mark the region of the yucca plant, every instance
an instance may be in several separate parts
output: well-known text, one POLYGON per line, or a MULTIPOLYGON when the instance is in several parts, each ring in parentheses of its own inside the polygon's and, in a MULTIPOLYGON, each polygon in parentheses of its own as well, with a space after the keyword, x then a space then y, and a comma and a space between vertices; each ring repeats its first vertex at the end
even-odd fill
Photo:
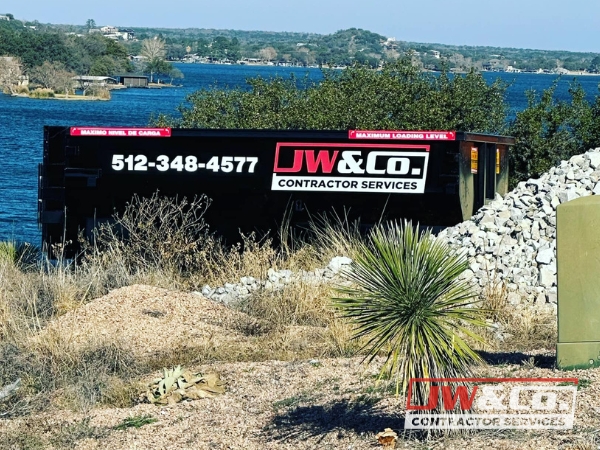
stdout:
MULTIPOLYGON (((455 378, 469 375, 471 367, 481 361, 480 357, 463 338, 469 336, 477 340, 481 339, 469 326, 484 326, 481 310, 473 303, 474 293, 469 283, 458 278, 468 267, 467 258, 433 237, 429 231, 422 232, 410 222, 383 224, 373 228, 367 239, 356 245, 352 264, 345 275, 350 285, 339 289, 340 296, 334 300, 336 306, 346 318, 351 319, 355 326, 355 337, 365 341, 364 349, 369 362, 382 353, 387 356, 381 374, 396 380, 396 393, 406 393, 410 378, 455 378)), ((429 396, 429 386, 419 383, 420 387, 412 399, 426 402, 429 396)))

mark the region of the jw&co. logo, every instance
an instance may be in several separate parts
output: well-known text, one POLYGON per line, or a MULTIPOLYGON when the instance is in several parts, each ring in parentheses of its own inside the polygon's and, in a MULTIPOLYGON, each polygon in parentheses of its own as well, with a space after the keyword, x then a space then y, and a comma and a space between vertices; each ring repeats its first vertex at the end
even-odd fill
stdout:
POLYGON ((430 146, 424 145, 305 143, 278 143, 276 149, 272 183, 272 190, 305 191, 415 193, 423 193, 425 189, 430 146))
POLYGON ((569 429, 573 427, 578 380, 574 378, 415 378, 410 380, 407 395, 405 429, 569 429), (420 403, 416 398, 423 397, 422 392, 428 392, 430 396, 420 403))

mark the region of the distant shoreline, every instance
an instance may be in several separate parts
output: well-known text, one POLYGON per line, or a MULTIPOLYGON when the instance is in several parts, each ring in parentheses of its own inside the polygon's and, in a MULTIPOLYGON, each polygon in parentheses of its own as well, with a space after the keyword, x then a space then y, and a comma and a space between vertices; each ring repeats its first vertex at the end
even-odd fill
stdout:
MULTIPOLYGON (((275 67, 282 68, 305 69, 326 69, 343 70, 351 66, 326 66, 310 65, 306 66, 270 64, 266 63, 224 63, 215 62, 193 61, 176 60, 168 62, 187 65, 193 64, 222 65, 249 67, 275 67)), ((568 71, 564 73, 546 72, 522 71, 487 70, 477 69, 475 70, 481 73, 495 73, 518 74, 543 75, 566 76, 600 76, 600 73, 595 73, 576 71, 568 71)), ((449 73, 461 74, 465 74, 469 72, 468 70, 450 70, 449 73)), ((422 69, 423 72, 432 73, 437 73, 441 72, 440 70, 422 69)), ((382 70, 379 66, 376 70, 382 70)))
POLYGON ((91 96, 75 95, 70 96, 66 96, 63 94, 55 94, 54 99, 72 101, 72 100, 79 101, 108 101, 111 99, 109 98, 103 98, 91 96))
POLYGON ((16 97, 27 98, 35 100, 55 100, 78 101, 109 101, 109 98, 104 98, 89 96, 75 95, 65 96, 65 94, 55 94, 51 97, 33 97, 26 94, 12 94, 11 97, 16 97))

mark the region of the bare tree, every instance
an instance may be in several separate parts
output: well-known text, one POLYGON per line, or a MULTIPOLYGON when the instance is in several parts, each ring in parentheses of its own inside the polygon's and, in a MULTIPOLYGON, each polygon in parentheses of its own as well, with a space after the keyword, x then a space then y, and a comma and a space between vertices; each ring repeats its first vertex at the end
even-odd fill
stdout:
POLYGON ((17 87, 22 76, 22 65, 20 59, 16 57, 0 57, 0 88, 5 91, 11 94, 16 94, 17 90, 17 87))
POLYGON ((63 63, 58 62, 52 63, 45 61, 42 65, 31 69, 29 73, 31 80, 39 84, 46 89, 51 89, 56 92, 62 92, 68 95, 73 89, 75 82, 73 79, 75 74, 67 70, 63 63))
POLYGON ((269 62, 277 57, 277 52, 273 47, 269 46, 260 50, 259 53, 262 59, 269 61, 269 62))
POLYGON ((144 39, 142 42, 141 55, 150 60, 157 58, 164 58, 166 54, 165 45, 165 41, 157 37, 151 39, 144 39))
POLYGON ((64 70, 64 65, 60 63, 52 63, 45 61, 42 65, 32 68, 29 72, 30 79, 34 82, 39 84, 42 88, 49 89, 55 89, 55 81, 57 78, 57 74, 60 70, 64 70))
POLYGON ((57 71, 55 77, 53 84, 53 89, 64 93, 67 98, 69 93, 73 91, 75 84, 75 79, 74 81, 75 74, 63 68, 57 71))

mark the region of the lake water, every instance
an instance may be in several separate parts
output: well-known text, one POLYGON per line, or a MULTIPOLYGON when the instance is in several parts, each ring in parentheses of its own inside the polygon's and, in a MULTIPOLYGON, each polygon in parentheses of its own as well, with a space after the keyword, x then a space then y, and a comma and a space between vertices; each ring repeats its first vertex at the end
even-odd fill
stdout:
MULTIPOLYGON (((291 72, 300 77, 307 75, 314 80, 321 79, 321 71, 317 69, 287 68, 267 66, 244 66, 189 64, 176 64, 185 75, 180 88, 148 89, 128 89, 113 91, 111 100, 106 102, 90 102, 43 100, 13 97, 0 94, 0 162, 2 169, 0 173, 0 241, 11 239, 39 244, 40 234, 37 225, 37 165, 41 162, 43 143, 43 125, 136 126, 146 126, 152 114, 160 113, 177 114, 176 108, 184 101, 185 96, 201 88, 213 86, 222 87, 243 86, 247 78, 259 75, 267 78, 276 75, 287 77, 291 72)), ((513 112, 524 108, 528 105, 524 92, 530 88, 540 92, 550 86, 557 77, 552 75, 484 73, 484 77, 490 82, 499 77, 511 83, 507 93, 507 100, 513 112)), ((587 93, 590 101, 597 94, 599 78, 592 76, 581 76, 578 80, 587 93)), ((558 84, 557 98, 568 99, 569 83, 574 77, 563 77, 558 84)))

